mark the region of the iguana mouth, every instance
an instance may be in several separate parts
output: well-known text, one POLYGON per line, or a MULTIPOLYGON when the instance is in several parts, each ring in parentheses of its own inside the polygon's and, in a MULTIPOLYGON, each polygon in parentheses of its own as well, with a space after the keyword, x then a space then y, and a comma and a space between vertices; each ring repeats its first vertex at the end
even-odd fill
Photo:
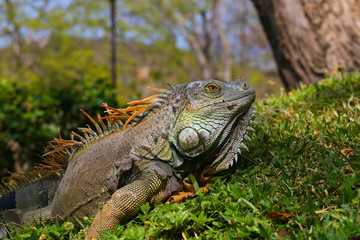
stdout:
POLYGON ((205 168, 202 174, 205 176, 208 175, 212 175, 229 168, 233 166, 237 162, 238 158, 238 154, 242 154, 241 153, 240 147, 248 151, 247 146, 243 143, 244 139, 250 141, 251 141, 250 136, 246 135, 247 131, 254 131, 254 129, 248 125, 252 124, 256 124, 256 122, 252 121, 252 118, 258 116, 253 113, 259 113, 253 110, 256 108, 252 105, 246 113, 241 113, 237 115, 232 124, 230 124, 224 131, 221 138, 228 138, 226 142, 221 146, 215 159, 212 163, 205 168))
MULTIPOLYGON (((230 104, 234 102, 235 103, 239 102, 239 100, 245 100, 245 102, 248 98, 253 97, 254 97, 255 94, 254 93, 250 93, 248 94, 240 97, 227 100, 217 101, 219 102, 211 103, 207 104, 200 107, 197 109, 201 109, 206 107, 218 105, 223 104, 230 104)), ((238 117, 237 115, 236 118, 238 117)))

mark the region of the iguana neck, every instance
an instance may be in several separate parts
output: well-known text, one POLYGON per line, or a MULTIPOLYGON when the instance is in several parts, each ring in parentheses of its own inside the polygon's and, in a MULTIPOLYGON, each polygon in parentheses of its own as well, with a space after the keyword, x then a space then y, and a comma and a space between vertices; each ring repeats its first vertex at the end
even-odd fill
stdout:
POLYGON ((173 152, 173 148, 169 140, 169 134, 172 130, 176 120, 179 111, 182 111, 186 105, 187 100, 185 95, 186 91, 185 87, 179 87, 177 90, 170 94, 161 106, 155 111, 150 113, 147 117, 134 127, 128 129, 127 133, 124 134, 124 138, 131 137, 133 145, 131 148, 132 153, 143 158, 150 159, 156 159, 167 162, 172 166, 174 165, 173 152))

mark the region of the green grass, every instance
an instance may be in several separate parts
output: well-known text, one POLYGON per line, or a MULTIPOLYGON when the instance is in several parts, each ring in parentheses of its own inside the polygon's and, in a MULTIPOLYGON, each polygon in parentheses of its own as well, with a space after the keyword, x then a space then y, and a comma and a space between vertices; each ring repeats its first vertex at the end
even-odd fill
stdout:
MULTIPOLYGON (((159 203, 152 209, 147 205, 142 206, 142 213, 125 225, 120 225, 111 233, 103 233, 104 237, 111 239, 276 239, 287 237, 291 239, 359 239, 360 233, 360 75, 356 73, 323 81, 310 86, 302 86, 300 90, 276 97, 269 97, 265 101, 256 103, 261 116, 256 120, 260 123, 256 128, 256 132, 252 134, 253 142, 249 144, 250 153, 246 153, 235 168, 214 178, 216 183, 208 186, 211 192, 207 194, 198 192, 196 197, 172 205, 159 203), (286 213, 290 215, 282 215, 277 213, 286 213)), ((79 229, 45 223, 13 229, 10 236, 14 239, 39 239, 43 233, 49 238, 81 238, 83 234, 80 229, 87 229, 90 223, 87 219, 79 229)))

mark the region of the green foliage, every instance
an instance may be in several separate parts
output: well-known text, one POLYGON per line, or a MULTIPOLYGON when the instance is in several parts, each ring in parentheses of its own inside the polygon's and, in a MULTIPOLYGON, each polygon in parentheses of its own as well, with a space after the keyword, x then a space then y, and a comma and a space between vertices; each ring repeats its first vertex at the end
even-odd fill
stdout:
MULTIPOLYGON (((0 1, 0 22, 7 22, 0 29, 1 40, 0 45, 0 78, 18 82, 35 82, 42 85, 50 86, 55 83, 59 86, 66 86, 69 79, 110 79, 110 28, 109 24, 110 12, 108 1, 88 1, 84 0, 68 1, 54 1, 50 4, 46 1, 32 1, 19 0, 15 1, 0 1)), ((131 98, 150 93, 146 89, 146 85, 160 86, 164 82, 175 84, 202 79, 201 69, 195 53, 189 48, 189 44, 183 34, 183 30, 194 35, 204 35, 200 42, 213 42, 209 47, 214 55, 211 59, 220 76, 223 63, 223 50, 219 46, 219 41, 211 40, 217 36, 216 31, 212 31, 211 36, 205 36, 202 30, 207 29, 212 21, 210 11, 213 1, 186 1, 172 0, 170 1, 117 1, 117 27, 117 101, 123 103, 131 98), (181 27, 175 15, 183 16, 187 28, 181 27), (206 14, 206 22, 201 20, 206 14)), ((254 9, 249 7, 249 1, 224 1, 221 5, 222 11, 227 13, 224 17, 224 23, 227 27, 227 36, 231 45, 232 54, 235 58, 232 70, 234 77, 248 72, 252 84, 270 77, 257 68, 266 69, 262 66, 274 64, 272 59, 259 61, 259 52, 271 57, 268 45, 263 34, 259 34, 260 26, 254 9), (239 8, 247 13, 242 23, 239 18, 239 8), (238 33, 246 30, 247 34, 239 37, 238 33)), ((267 84, 255 83, 265 89, 257 94, 265 95, 267 84)))
POLYGON ((63 136, 69 136, 69 132, 79 126, 83 126, 87 120, 79 110, 82 109, 92 114, 101 113, 100 105, 105 102, 116 107, 113 97, 114 93, 108 83, 101 79, 93 82, 88 80, 83 81, 75 80, 71 80, 65 87, 57 86, 46 87, 38 84, 28 84, 11 82, 3 78, 0 82, 0 129, 0 168, 7 168, 11 171, 15 160, 16 161, 24 162, 28 161, 32 163, 42 159, 36 155, 42 155, 43 149, 41 146, 45 147, 47 142, 52 138, 52 133, 58 135, 58 127, 61 126, 60 130, 63 136))
MULTIPOLYGON (((26 225, 21 231, 15 230, 11 233, 10 239, 20 240, 21 239, 36 240, 57 239, 61 240, 66 239, 80 239, 85 237, 85 230, 83 229, 79 230, 74 228, 74 223, 70 222, 64 222, 61 226, 57 223, 52 225, 51 220, 47 220, 42 222, 36 222, 31 225, 26 225)), ((84 223, 79 220, 77 221, 81 227, 84 227, 84 223)))
MULTIPOLYGON (((215 183, 208 186, 210 193, 206 194, 198 191, 195 197, 176 204, 165 204, 157 203, 151 211, 148 203, 141 208, 142 213, 125 225, 117 226, 112 233, 103 232, 102 236, 111 239, 274 239, 284 238, 297 239, 347 239, 360 236, 359 222, 360 194, 360 160, 359 142, 360 130, 360 101, 360 74, 352 74, 340 78, 328 79, 310 86, 303 86, 300 90, 267 99, 261 103, 257 103, 261 116, 252 141, 249 145, 250 152, 243 157, 244 161, 239 161, 238 166, 215 178, 215 183)), ((11 234, 15 240, 16 234, 28 234, 29 226, 23 226, 24 230, 16 229, 11 234)))

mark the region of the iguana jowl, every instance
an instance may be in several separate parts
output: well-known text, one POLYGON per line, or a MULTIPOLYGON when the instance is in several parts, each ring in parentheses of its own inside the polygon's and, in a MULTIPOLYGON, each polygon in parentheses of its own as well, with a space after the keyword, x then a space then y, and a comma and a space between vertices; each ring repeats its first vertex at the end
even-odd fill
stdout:
POLYGON ((69 218, 96 215, 94 220, 87 234, 87 238, 100 238, 99 230, 112 230, 117 224, 134 216, 139 212, 141 205, 147 202, 164 201, 181 188, 183 180, 190 174, 197 176, 208 176, 227 169, 237 161, 239 148, 246 148, 243 139, 251 140, 246 134, 253 115, 255 92, 252 86, 242 80, 232 83, 215 80, 197 81, 175 87, 171 90, 157 89, 161 94, 130 103, 131 106, 125 109, 115 109, 105 105, 107 116, 98 119, 98 123, 90 117, 96 127, 96 131, 82 127, 83 136, 73 132, 71 140, 57 139, 53 140, 53 149, 46 154, 49 159, 67 158, 68 165, 54 196, 51 206, 51 215, 61 222, 69 218), (119 118, 127 120, 124 126, 118 123, 119 118), (99 202, 104 202, 103 209, 99 211, 99 202), (102 120, 106 118, 109 122, 107 127, 102 120))

